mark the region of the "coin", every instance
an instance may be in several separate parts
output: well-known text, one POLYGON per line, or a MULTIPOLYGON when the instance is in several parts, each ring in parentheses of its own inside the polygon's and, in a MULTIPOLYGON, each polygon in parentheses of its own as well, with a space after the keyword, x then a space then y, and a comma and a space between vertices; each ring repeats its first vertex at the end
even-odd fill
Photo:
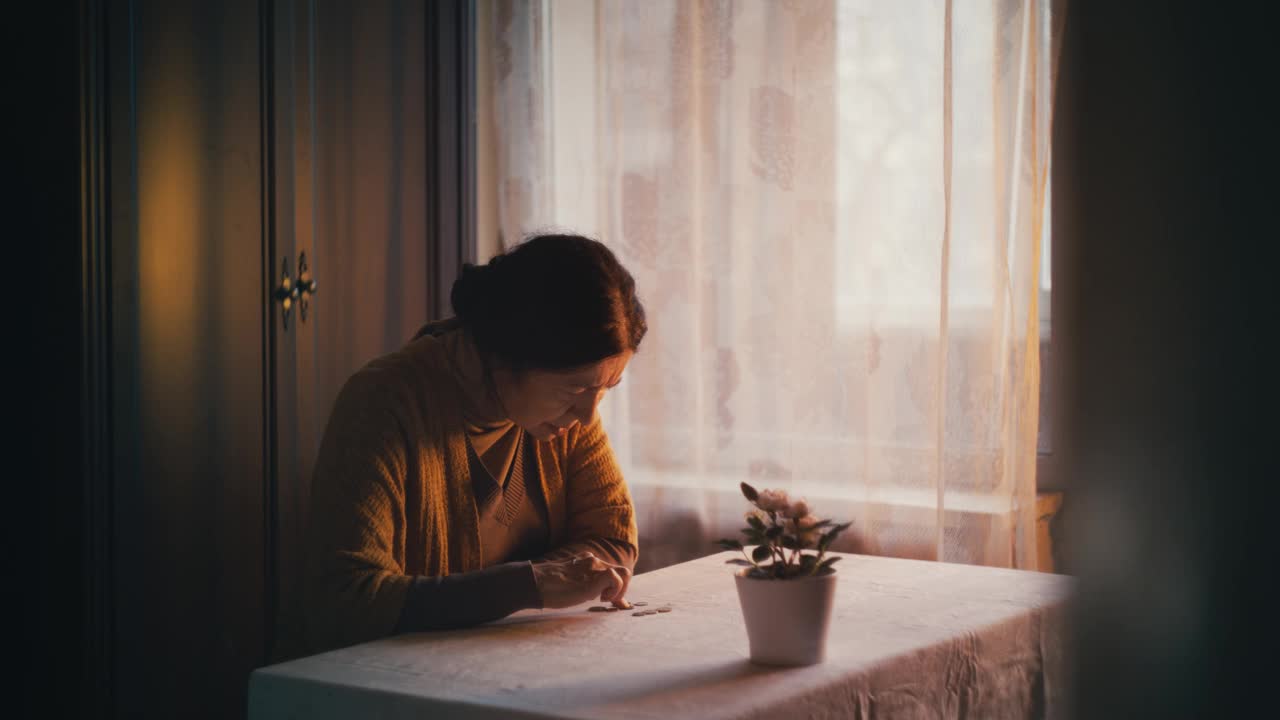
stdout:
POLYGON ((649 611, 638 611, 636 612, 632 612, 633 616, 644 616, 650 613, 647 612, 649 611))
POLYGON ((609 608, 605 606, 593 606, 588 609, 589 612, 607 612, 609 608))
POLYGON ((638 607, 642 607, 648 605, 648 603, 644 601, 639 601, 631 604, 635 605, 634 606, 638 607))
POLYGON ((668 613, 672 611, 672 608, 668 606, 664 607, 657 608, 656 612, 661 613, 668 613))
POLYGON ((607 607, 603 609, 607 612, 615 612, 619 610, 619 608, 615 607, 607 607))

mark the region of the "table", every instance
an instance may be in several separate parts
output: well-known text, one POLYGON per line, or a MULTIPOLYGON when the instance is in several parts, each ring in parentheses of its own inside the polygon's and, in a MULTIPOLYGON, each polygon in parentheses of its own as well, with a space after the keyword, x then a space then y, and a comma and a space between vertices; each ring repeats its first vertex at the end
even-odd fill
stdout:
POLYGON ((735 553, 722 553, 634 577, 628 599, 675 606, 671 613, 637 617, 628 612, 586 612, 591 603, 564 610, 526 611, 478 628, 391 637, 259 669, 250 675, 249 718, 615 718, 633 720, 689 718, 776 718, 1065 717, 1065 605, 1073 585, 1069 577, 1034 572, 857 555, 842 557, 826 663, 802 668, 772 668, 752 664, 728 558, 735 553))

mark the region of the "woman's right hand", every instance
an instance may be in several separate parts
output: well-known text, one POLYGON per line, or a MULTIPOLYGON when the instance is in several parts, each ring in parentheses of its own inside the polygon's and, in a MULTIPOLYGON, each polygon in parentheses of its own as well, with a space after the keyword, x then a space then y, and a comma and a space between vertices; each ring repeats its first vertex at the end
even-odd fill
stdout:
POLYGON ((615 607, 626 608, 630 606, 624 598, 631 576, 630 570, 624 566, 607 562, 589 552, 584 552, 568 560, 536 562, 532 565, 536 583, 544 608, 565 608, 595 599, 612 602, 615 607))

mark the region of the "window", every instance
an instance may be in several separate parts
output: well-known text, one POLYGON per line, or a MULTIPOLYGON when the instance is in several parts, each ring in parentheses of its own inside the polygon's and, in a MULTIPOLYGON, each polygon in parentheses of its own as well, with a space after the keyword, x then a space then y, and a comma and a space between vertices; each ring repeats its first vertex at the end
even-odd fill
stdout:
POLYGON ((1036 317, 1048 319, 1037 256, 1048 241, 1042 210, 1047 177, 1048 17, 1043 0, 952 5, 926 2, 851 1, 836 3, 647 2, 643 3, 500 3, 480 13, 482 147, 488 134, 492 155, 482 155, 482 242, 510 242, 531 231, 563 226, 605 239, 637 277, 653 328, 624 381, 601 409, 631 486, 679 490, 704 517, 744 479, 857 503, 869 543, 880 550, 924 541, 942 557, 1009 564, 1011 531, 1035 490, 1036 317), (953 513, 984 515, 984 526, 950 518, 953 513))

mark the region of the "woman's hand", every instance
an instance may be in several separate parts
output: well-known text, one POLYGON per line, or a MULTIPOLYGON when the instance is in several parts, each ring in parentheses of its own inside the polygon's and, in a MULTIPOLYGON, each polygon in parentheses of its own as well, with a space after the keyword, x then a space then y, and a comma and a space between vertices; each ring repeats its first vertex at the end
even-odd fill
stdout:
POLYGON ((614 606, 622 608, 631 607, 624 598, 631 576, 630 570, 624 566, 606 562, 590 552, 583 552, 568 560, 536 562, 532 565, 537 586, 544 608, 564 608, 595 599, 612 602, 614 606))

